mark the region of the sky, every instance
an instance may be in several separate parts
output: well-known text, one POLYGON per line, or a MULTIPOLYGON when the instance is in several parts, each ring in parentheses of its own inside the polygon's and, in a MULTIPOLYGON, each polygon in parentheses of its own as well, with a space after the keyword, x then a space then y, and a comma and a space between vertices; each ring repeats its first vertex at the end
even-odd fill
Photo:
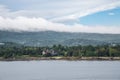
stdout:
POLYGON ((120 0, 0 0, 0 30, 17 31, 21 32, 22 31, 45 31, 49 30, 51 31, 70 32, 78 32, 97 33, 105 33, 120 34, 120 0))

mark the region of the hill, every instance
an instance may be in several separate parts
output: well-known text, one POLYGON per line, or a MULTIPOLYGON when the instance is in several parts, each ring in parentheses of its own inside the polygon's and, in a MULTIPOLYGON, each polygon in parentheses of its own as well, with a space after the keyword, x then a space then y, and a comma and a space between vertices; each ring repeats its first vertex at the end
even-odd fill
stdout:
POLYGON ((61 32, 46 31, 36 32, 16 32, 4 31, 0 31, 0 43, 7 42, 11 42, 24 45, 31 46, 51 46, 55 44, 60 44, 69 46, 78 45, 96 45, 111 44, 120 44, 120 34, 105 34, 89 33, 77 33, 61 32))

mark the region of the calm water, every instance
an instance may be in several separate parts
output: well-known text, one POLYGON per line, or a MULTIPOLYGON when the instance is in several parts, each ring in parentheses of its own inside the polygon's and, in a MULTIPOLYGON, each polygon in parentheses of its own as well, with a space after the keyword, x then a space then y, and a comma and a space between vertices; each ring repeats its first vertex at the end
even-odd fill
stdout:
POLYGON ((14 61, 12 62, 0 62, 0 80, 120 80, 120 61, 14 61))

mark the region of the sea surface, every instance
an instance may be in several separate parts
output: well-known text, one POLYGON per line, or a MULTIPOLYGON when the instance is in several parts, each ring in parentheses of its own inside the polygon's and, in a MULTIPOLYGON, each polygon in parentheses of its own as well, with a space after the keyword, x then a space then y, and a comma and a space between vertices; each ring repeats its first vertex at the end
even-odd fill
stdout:
POLYGON ((51 60, 47 61, 47 60, 45 61, 8 61, 10 62, 4 61, 0 61, 0 80, 120 80, 120 61, 65 61, 51 60))

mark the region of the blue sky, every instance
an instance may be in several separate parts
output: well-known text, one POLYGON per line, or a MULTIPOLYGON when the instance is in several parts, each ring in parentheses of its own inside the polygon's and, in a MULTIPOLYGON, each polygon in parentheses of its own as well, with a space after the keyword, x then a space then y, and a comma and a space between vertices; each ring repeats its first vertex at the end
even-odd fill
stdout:
POLYGON ((120 18, 120 0, 0 0, 0 30, 7 30, 26 31, 37 31, 46 30, 72 32, 81 32, 100 33, 120 33, 120 22, 119 24, 120 18))
POLYGON ((109 10, 96 13, 94 13, 94 14, 83 17, 80 19, 80 23, 86 25, 99 25, 112 26, 118 26, 119 28, 120 24, 120 8, 116 8, 116 9, 109 10))

